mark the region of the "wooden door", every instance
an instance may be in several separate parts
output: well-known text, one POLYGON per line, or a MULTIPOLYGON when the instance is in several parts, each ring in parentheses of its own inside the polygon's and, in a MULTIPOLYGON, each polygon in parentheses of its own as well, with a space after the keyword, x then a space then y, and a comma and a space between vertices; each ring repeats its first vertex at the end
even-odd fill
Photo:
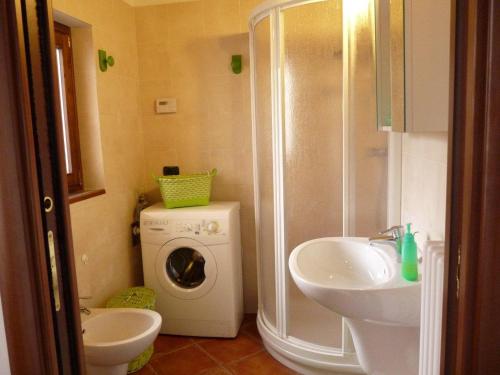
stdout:
POLYGON ((10 364, 12 374, 84 374, 84 365, 79 312, 72 245, 61 130, 56 85, 52 11, 50 2, 42 0, 13 0, 0 2, 0 107, 1 124, 0 149, 2 153, 0 159, 1 187, 0 204, 0 284, 10 364))
POLYGON ((456 1, 455 75, 453 125, 449 140, 450 148, 447 235, 447 283, 443 319, 442 373, 452 375, 500 375, 500 330, 497 323, 500 313, 500 135, 500 2, 496 0, 456 1))

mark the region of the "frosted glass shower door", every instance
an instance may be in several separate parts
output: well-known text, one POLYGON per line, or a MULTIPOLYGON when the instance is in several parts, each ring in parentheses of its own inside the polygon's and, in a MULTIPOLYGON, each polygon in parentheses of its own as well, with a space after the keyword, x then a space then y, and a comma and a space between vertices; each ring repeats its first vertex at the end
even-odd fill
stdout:
POLYGON ((258 245, 260 249, 260 274, 259 278, 261 307, 265 317, 272 326, 276 326, 276 302, 275 249, 274 211, 273 164, 272 107, 271 76, 271 49, 270 20, 267 16, 255 26, 254 41, 255 88, 255 133, 256 143, 255 155, 258 173, 256 177, 258 181, 256 192, 256 203, 259 207, 260 214, 259 221, 258 245))
MULTIPOLYGON (((343 236, 343 191, 342 84, 343 72, 342 49, 343 45, 342 30, 342 1, 331 0, 294 7, 284 10, 281 15, 283 52, 284 174, 285 238, 285 254, 287 262, 291 251, 300 243, 320 237, 343 236)), ((287 267, 288 303, 288 335, 298 339, 327 347, 342 348, 342 317, 303 295, 293 281, 287 267)))

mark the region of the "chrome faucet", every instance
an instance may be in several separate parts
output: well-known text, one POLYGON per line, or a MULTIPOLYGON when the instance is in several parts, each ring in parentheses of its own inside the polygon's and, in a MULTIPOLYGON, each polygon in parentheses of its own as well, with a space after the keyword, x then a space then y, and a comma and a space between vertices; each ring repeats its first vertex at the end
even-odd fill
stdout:
POLYGON ((398 261, 401 262, 401 252, 400 248, 401 244, 402 236, 401 230, 402 232, 403 226, 401 225, 397 225, 380 232, 375 236, 369 238, 369 244, 372 246, 376 244, 385 244, 390 246, 394 248, 394 249, 398 255, 398 261))
POLYGON ((80 313, 82 313, 86 315, 90 315, 91 313, 91 312, 87 307, 80 305, 80 313))
MULTIPOLYGON (((80 313, 82 313, 86 315, 90 315, 91 313, 91 312, 87 307, 80 304, 80 313)), ((83 297, 79 297, 80 300, 85 300, 90 299, 93 297, 91 296, 85 296, 83 297)))

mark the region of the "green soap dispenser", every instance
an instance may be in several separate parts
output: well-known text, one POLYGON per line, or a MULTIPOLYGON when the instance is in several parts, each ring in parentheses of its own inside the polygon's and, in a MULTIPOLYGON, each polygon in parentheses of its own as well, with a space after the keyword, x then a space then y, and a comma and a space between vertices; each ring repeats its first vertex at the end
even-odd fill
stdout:
POLYGON ((414 234, 411 233, 411 224, 409 223, 406 230, 405 234, 403 238, 402 249, 402 275, 406 280, 411 281, 418 281, 418 267, 417 250, 417 246, 414 238, 414 234))

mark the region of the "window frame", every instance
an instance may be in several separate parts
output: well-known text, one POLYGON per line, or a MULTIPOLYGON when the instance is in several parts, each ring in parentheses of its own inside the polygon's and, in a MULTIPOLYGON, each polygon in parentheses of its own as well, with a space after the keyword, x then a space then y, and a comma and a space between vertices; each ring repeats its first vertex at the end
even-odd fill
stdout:
MULTIPOLYGON (((72 48, 71 31, 70 27, 54 21, 55 48, 61 50, 63 57, 64 79, 64 84, 66 99, 66 106, 67 124, 69 139, 71 163, 72 169, 71 173, 67 173, 67 181, 68 191, 70 194, 79 193, 84 191, 83 180, 83 176, 79 135, 77 106, 76 101, 76 90, 72 48)), ((63 107, 60 112, 64 111, 63 107)))

